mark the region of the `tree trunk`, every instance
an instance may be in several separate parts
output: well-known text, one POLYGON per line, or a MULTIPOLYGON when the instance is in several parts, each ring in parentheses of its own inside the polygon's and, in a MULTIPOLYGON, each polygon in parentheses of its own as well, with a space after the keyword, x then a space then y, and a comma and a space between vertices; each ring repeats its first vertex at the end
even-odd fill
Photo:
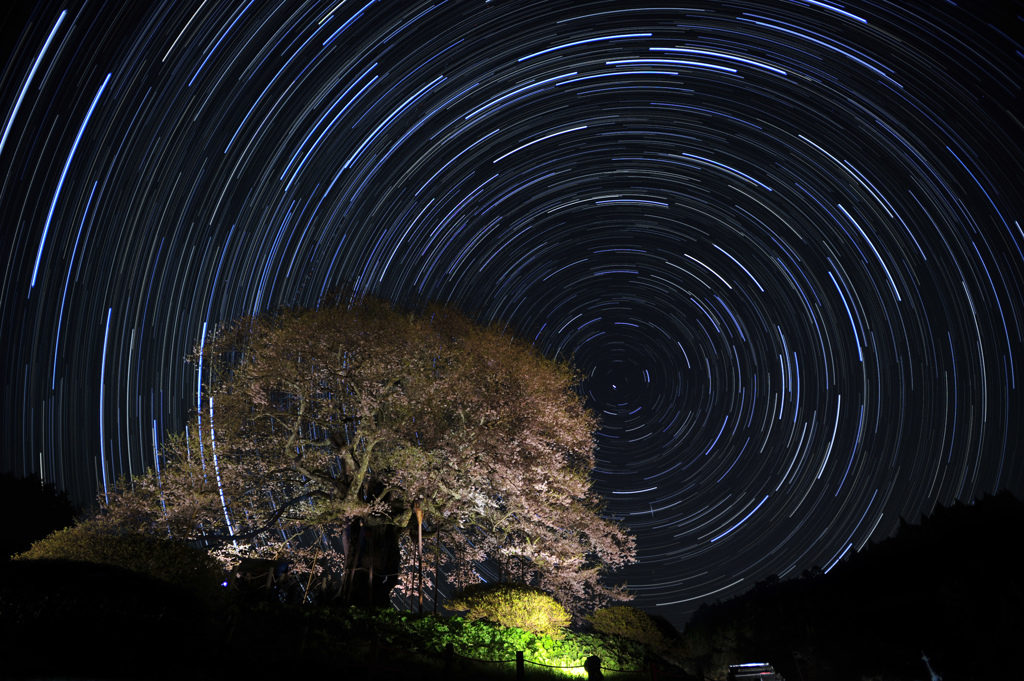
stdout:
POLYGON ((346 565, 341 601, 362 607, 389 608, 391 590, 397 585, 400 569, 400 558, 399 541, 401 530, 393 525, 369 525, 360 518, 355 518, 346 527, 342 535, 342 542, 346 565))

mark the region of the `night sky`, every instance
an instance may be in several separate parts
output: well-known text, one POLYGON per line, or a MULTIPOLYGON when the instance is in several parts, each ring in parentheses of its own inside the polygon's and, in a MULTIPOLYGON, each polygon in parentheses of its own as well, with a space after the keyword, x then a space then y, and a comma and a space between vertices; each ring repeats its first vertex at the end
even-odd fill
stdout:
POLYGON ((572 359, 586 377, 583 388, 602 420, 594 485, 638 538, 639 563, 623 573, 639 605, 680 625, 701 603, 741 593, 769 574, 793 578, 814 564, 828 570, 844 557, 942 505, 1005 489, 1024 494, 1022 386, 1024 359, 1024 105, 1024 5, 805 1, 411 1, 116 1, 28 4, 4 18, 3 71, 0 77, 2 469, 22 475, 36 471, 83 503, 118 476, 145 470, 166 433, 181 430, 197 398, 197 373, 183 358, 205 333, 227 319, 288 304, 312 305, 326 288, 342 284, 404 304, 426 300, 450 301, 483 321, 502 320, 549 356, 572 359))

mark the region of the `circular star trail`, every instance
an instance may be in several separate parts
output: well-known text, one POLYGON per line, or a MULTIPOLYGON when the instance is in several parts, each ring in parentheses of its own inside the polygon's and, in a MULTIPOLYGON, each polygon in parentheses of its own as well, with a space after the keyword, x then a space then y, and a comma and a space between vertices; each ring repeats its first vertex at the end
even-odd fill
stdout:
POLYGON ((572 359, 584 377, 582 390, 601 419, 595 487, 638 538, 639 562, 624 573, 638 605, 681 624, 700 603, 740 593, 770 573, 789 578, 816 564, 824 569, 939 505, 1005 489, 1024 493, 1020 390, 1024 312, 1022 5, 805 1, 656 3, 572 1, 195 2, 42 2, 10 18, 0 90, 4 470, 38 472, 84 501, 117 478, 145 470, 167 433, 179 430, 196 402, 198 373, 182 358, 217 323, 285 304, 313 304, 325 289, 342 284, 404 304, 433 299, 457 304, 483 321, 502 320, 550 356, 572 359))

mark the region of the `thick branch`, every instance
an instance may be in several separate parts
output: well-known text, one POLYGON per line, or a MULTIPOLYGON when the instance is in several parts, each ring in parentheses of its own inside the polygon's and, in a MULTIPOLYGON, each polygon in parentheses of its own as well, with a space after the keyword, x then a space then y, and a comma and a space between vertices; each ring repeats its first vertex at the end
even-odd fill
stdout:
POLYGON ((229 541, 249 539, 268 531, 282 518, 287 510, 301 502, 313 497, 320 497, 330 499, 330 496, 324 492, 318 490, 314 490, 288 501, 279 506, 275 512, 260 526, 243 533, 239 533, 226 535, 220 534, 205 534, 200 538, 229 541))
MULTIPOLYGON (((305 397, 300 394, 299 399, 299 410, 297 416, 294 420, 292 431, 285 446, 285 452, 288 453, 295 451, 295 442, 301 430, 302 419, 306 409, 307 401, 305 397)), ((300 461, 302 457, 302 452, 300 448, 294 456, 296 462, 300 461)))
POLYGON ((345 498, 346 502, 356 501, 369 467, 372 450, 380 440, 374 439, 366 444, 364 453, 362 457, 356 461, 358 467, 354 474, 345 498))

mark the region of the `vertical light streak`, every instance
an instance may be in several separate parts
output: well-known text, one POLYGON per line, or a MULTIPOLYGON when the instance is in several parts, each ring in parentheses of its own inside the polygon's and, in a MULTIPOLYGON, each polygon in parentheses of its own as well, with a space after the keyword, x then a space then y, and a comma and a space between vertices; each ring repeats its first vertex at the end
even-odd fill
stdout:
POLYGON ((160 490, 160 499, 161 507, 166 515, 166 505, 162 489, 161 480, 161 474, 159 460, 159 453, 157 443, 157 420, 153 419, 152 423, 153 435, 153 445, 154 461, 157 478, 157 483, 160 490))
POLYGON ((101 447, 100 460, 101 458, 102 479, 104 490, 104 499, 107 504, 109 502, 107 483, 107 475, 105 463, 105 440, 104 417, 104 398, 105 376, 105 369, 109 336, 109 329, 112 311, 112 308, 108 308, 104 339, 101 367, 100 397, 99 404, 99 420, 101 447))
POLYGON ((224 515, 229 534, 233 537, 234 535, 233 529, 227 509, 226 504, 216 451, 215 439, 213 421, 213 406, 214 402, 212 394, 209 399, 209 411, 210 425, 211 447, 218 489, 224 515))
POLYGON ((202 433, 202 409, 201 386, 203 370, 203 362, 207 325, 204 321, 201 334, 197 376, 197 430, 199 434, 198 440, 201 466, 204 473, 204 482, 205 480, 205 459, 201 433, 202 433))

